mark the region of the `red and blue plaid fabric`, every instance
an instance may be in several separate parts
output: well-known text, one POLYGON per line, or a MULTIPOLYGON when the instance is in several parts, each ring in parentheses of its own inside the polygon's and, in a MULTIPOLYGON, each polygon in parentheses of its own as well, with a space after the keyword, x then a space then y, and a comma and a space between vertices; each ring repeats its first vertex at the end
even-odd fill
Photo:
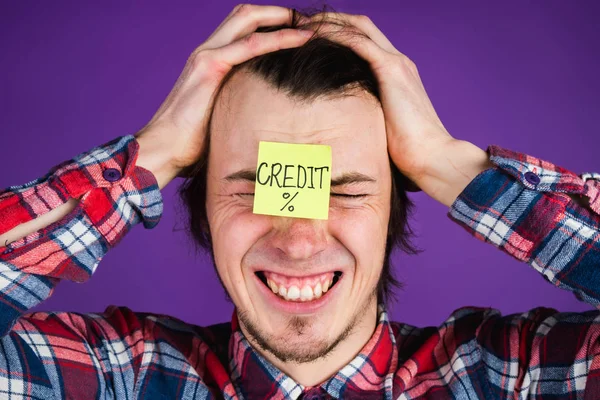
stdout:
MULTIPOLYGON (((57 166, 42 178, 0 191, 0 234, 65 203, 69 198, 82 198, 78 207, 60 221, 0 248, 0 398, 17 399, 209 399, 297 399, 301 398, 388 399, 600 398, 600 314, 597 310, 575 313, 540 307, 522 313, 503 316, 496 308, 462 307, 437 327, 418 327, 390 321, 383 305, 379 306, 377 330, 358 355, 330 379, 316 387, 304 387, 269 363, 249 345, 238 327, 235 311, 231 322, 204 327, 192 325, 166 315, 134 312, 127 308, 111 306, 102 313, 45 312, 25 313, 50 295, 62 278, 82 283, 91 277, 103 256, 140 221, 146 229, 158 225, 162 212, 162 197, 152 172, 135 165, 139 147, 132 134, 114 139, 57 166)), ((592 172, 579 175, 537 158, 491 145, 487 150, 494 167, 482 172, 466 187, 449 209, 448 216, 477 238, 495 246, 531 266, 555 286, 573 292, 578 298, 600 309, 600 175, 592 172), (581 195, 590 202, 588 208, 575 203, 568 194, 581 195)))

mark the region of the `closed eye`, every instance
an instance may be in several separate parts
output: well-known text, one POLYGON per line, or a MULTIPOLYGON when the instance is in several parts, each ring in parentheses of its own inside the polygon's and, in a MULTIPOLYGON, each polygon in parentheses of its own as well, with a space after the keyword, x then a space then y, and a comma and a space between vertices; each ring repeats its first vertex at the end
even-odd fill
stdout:
POLYGON ((365 194, 357 194, 353 195, 349 194, 331 193, 331 196, 343 197, 348 198, 360 198, 368 196, 365 194))
MULTIPOLYGON (((341 197, 348 198, 360 198, 365 197, 368 195, 366 194, 347 194, 335 193, 331 193, 331 196, 341 197)), ((235 195, 242 196, 254 196, 254 193, 238 193, 235 195)))

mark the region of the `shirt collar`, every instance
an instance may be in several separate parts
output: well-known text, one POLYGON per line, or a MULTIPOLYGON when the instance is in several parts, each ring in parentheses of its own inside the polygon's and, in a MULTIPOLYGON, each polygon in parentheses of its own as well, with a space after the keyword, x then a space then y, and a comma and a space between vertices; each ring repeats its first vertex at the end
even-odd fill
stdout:
MULTIPOLYGON (((356 357, 333 376, 318 386, 334 398, 341 398, 346 388, 351 385, 352 391, 377 393, 381 399, 384 392, 392 391, 392 377, 398 362, 398 354, 394 336, 387 312, 383 304, 378 304, 378 322, 374 333, 356 357)), ((232 320, 232 333, 229 343, 229 356, 231 379, 238 394, 243 398, 274 398, 297 399, 307 388, 298 383, 281 371, 258 353, 248 342, 239 327, 236 310, 234 309, 232 320)))

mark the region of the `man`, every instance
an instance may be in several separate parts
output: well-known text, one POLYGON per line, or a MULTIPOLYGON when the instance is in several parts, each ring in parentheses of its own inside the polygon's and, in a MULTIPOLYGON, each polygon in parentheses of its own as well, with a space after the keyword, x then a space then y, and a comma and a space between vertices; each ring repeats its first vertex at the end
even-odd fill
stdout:
POLYGON ((191 56, 177 84, 150 122, 136 134, 119 137, 61 164, 37 180, 0 192, 1 292, 0 390, 7 397, 56 398, 429 398, 598 397, 598 312, 564 313, 541 307, 519 315, 502 316, 494 309, 463 307, 437 328, 418 328, 388 320, 385 305, 392 278, 388 263, 390 244, 407 243, 405 190, 415 186, 450 208, 449 216, 475 236, 530 264, 551 282, 597 307, 600 299, 595 271, 600 223, 600 174, 579 175, 544 161, 492 145, 486 151, 449 135, 431 105, 414 64, 396 49, 372 23, 364 17, 331 13, 302 16, 280 6, 238 6, 217 29, 191 56), (189 178, 181 193, 187 201, 193 235, 212 252, 219 278, 236 307, 232 322, 206 327, 191 326, 168 316, 134 312, 124 307, 110 307, 102 314, 52 313, 24 313, 50 295, 62 278, 82 282, 91 277, 103 255, 140 221, 147 229, 156 226, 162 212, 161 189, 177 176, 189 178), (328 220, 261 215, 253 212, 258 145, 260 141, 330 145, 333 154, 328 220), (308 36, 296 28, 309 29, 308 36))

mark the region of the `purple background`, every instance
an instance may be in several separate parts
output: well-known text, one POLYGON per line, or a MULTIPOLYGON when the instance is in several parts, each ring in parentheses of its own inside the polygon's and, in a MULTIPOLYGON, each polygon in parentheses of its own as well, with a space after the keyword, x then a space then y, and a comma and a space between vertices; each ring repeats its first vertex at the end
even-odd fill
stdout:
MULTIPOLYGON (((397 47, 414 61, 440 118, 453 136, 470 141, 485 149, 489 143, 528 153, 579 173, 598 171, 597 155, 600 139, 598 130, 600 38, 597 22, 600 1, 481 2, 477 1, 442 2, 352 1, 330 1, 337 11, 368 15, 397 47)), ((0 118, 1 124, 0 187, 25 183, 45 173, 50 167, 117 136, 135 133, 150 119, 171 89, 190 54, 218 25, 237 3, 231 1, 209 2, 203 0, 176 4, 171 1, 124 5, 119 2, 96 4, 73 2, 3 3, 0 7, 0 118)), ((439 325, 454 309, 468 305, 497 307, 504 313, 522 312, 537 306, 555 307, 561 311, 580 311, 592 309, 569 293, 549 285, 533 268, 474 238, 446 216, 447 208, 421 193, 411 195, 418 207, 413 224, 418 234, 417 244, 426 251, 417 257, 395 256, 396 272, 406 285, 391 313, 394 319, 417 325, 439 325)), ((112 304, 127 306, 136 311, 166 313, 198 325, 230 320, 232 305, 227 303, 207 256, 195 256, 182 228, 183 219, 178 216, 177 179, 163 190, 164 214, 157 228, 148 231, 137 225, 123 241, 104 258, 92 279, 84 284, 62 282, 53 296, 35 310, 97 312, 112 304)), ((320 3, 279 2, 300 8, 320 3)))

